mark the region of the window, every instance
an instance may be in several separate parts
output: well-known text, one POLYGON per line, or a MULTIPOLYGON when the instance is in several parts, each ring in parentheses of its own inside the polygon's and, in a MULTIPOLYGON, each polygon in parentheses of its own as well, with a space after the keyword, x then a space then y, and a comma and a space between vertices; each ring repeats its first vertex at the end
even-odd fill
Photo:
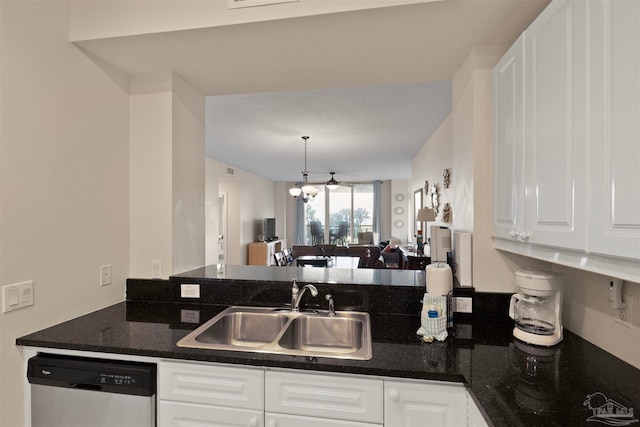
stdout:
POLYGON ((330 190, 323 187, 313 201, 306 203, 305 211, 307 236, 305 240, 308 244, 323 243, 337 244, 358 243, 358 233, 372 231, 373 223, 373 183, 363 184, 340 185, 336 190, 330 190), (320 224, 320 232, 315 231, 320 224))
POLYGON ((319 191, 312 202, 311 200, 305 204, 305 212, 306 236, 304 240, 306 243, 311 245, 324 242, 325 216, 325 205, 326 201, 325 188, 320 186, 315 186, 319 191))

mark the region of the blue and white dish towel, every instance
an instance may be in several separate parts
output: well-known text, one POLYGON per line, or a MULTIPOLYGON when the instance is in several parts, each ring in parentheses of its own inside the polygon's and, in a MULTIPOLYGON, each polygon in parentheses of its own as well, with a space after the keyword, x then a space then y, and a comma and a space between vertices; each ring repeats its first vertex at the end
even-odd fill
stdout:
POLYGON ((447 297, 425 293, 423 300, 423 307, 421 315, 421 326, 416 333, 420 336, 424 337, 426 341, 430 341, 429 338, 433 339, 434 338, 439 341, 443 341, 448 337, 447 328, 447 297))

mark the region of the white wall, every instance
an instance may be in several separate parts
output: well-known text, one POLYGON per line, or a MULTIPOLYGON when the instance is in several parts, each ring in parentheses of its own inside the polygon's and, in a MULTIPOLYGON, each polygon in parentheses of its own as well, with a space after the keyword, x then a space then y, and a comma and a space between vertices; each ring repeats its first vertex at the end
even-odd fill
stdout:
POLYGON ((553 266, 553 270, 563 273, 564 291, 563 320, 565 328, 571 331, 640 369, 640 284, 628 282, 623 285, 623 293, 634 297, 634 316, 631 320, 634 328, 629 328, 614 321, 615 310, 608 305, 608 295, 610 278, 596 274, 562 266, 553 266))
POLYGON ((191 270, 205 265, 205 101, 205 97, 174 73, 172 79, 172 172, 172 274, 191 270))
POLYGON ((408 237, 411 232, 411 224, 413 220, 411 200, 412 201, 413 194, 410 188, 410 179, 397 179, 391 181, 390 188, 390 192, 389 209, 390 217, 389 221, 390 231, 384 238, 394 238, 401 239, 403 244, 406 244, 408 237), (401 227, 396 227, 396 221, 401 221, 405 224, 401 227), (400 208, 404 211, 401 215, 395 212, 396 208, 400 208), (396 195, 401 195, 403 199, 400 201, 396 199, 396 195))
POLYGON ((203 266, 205 262, 204 159, 204 97, 173 73, 152 74, 130 77, 130 109, 131 231, 131 277, 153 277, 153 261, 160 261, 162 265, 162 277, 203 266))
POLYGON ((275 186, 274 182, 251 173, 239 169, 235 169, 237 179, 242 183, 241 190, 241 209, 239 217, 240 221, 240 245, 241 249, 240 258, 240 264, 247 264, 247 245, 257 240, 258 235, 261 231, 262 222, 264 218, 275 217, 274 204, 275 195, 274 194, 275 186))
MULTIPOLYGON (((275 207, 276 200, 275 191, 276 184, 271 181, 241 169, 231 167, 233 174, 228 173, 229 166, 213 159, 207 158, 206 163, 207 210, 218 210, 217 194, 225 194, 228 215, 226 243, 227 247, 226 263, 232 265, 245 265, 247 261, 247 243, 255 242, 261 230, 256 229, 264 218, 272 217, 276 218, 277 231, 284 227, 285 219, 277 215, 275 207)), ((215 241, 209 240, 207 244, 207 261, 217 261, 217 249, 212 246, 217 244, 217 235, 215 241)), ((214 220, 214 214, 207 214, 207 233, 217 227, 210 222, 214 220)), ((215 214, 215 221, 217 221, 217 214, 215 214)))
MULTIPOLYGON (((442 219, 442 211, 445 203, 453 203, 453 198, 454 184, 459 181, 456 168, 452 168, 452 154, 451 143, 452 125, 451 114, 449 114, 419 152, 416 155, 412 160, 411 167, 412 171, 411 184, 411 193, 410 197, 413 198, 413 193, 419 189, 424 189, 425 181, 437 184, 439 196, 439 211, 435 221, 426 224, 427 230, 426 236, 430 238, 429 229, 430 225, 441 225, 451 227, 452 223, 445 223, 442 219), (445 168, 451 169, 451 184, 448 190, 443 187, 443 173, 445 168)), ((411 223, 409 230, 413 233, 413 227, 414 213, 411 207, 410 219, 411 223)), ((452 208, 453 218, 456 218, 457 212, 457 207, 452 208)), ((423 190, 423 206, 425 206, 426 195, 423 190)), ((413 199, 412 200, 411 206, 413 206, 413 199)))
MULTIPOLYGON (((287 214, 287 201, 290 196, 285 182, 276 182, 274 185, 274 213, 276 220, 276 234, 280 239, 288 239, 287 226, 287 222, 296 220, 294 216, 290 218, 287 214)), ((288 247, 292 245, 293 241, 288 241, 288 247)))
POLYGON ((130 215, 131 230, 130 251, 130 277, 149 278, 153 277, 152 261, 162 261, 162 276, 167 278, 171 274, 172 252, 172 107, 171 78, 170 73, 131 77, 130 82, 130 130, 129 134, 130 146, 130 215))
POLYGON ((23 426, 23 393, 25 381, 20 349, 15 346, 15 338, 123 300, 125 291, 125 280, 129 274, 129 205, 128 98, 126 78, 110 69, 108 75, 68 42, 69 6, 68 2, 0 2, 0 37, 2 44, 0 55, 0 202, 3 208, 0 223, 0 284, 5 285, 26 280, 34 280, 34 306, 0 316, 0 396, 0 426, 23 426), (113 270, 113 284, 99 287, 99 266, 111 263, 113 270))
POLYGON ((492 93, 491 70, 506 50, 507 46, 491 46, 474 49, 454 78, 453 83, 452 141, 453 159, 452 181, 455 189, 453 216, 455 230, 472 232, 473 284, 478 291, 503 292, 515 292, 515 283, 514 272, 518 267, 518 263, 525 262, 529 265, 540 265, 522 257, 503 254, 493 248, 492 229, 493 225, 493 162, 492 93))

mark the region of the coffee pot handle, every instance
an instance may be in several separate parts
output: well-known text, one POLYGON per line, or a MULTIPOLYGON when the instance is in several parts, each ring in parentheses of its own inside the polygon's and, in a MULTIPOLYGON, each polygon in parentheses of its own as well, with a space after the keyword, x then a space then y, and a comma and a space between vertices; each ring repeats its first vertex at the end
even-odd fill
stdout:
POLYGON ((515 306, 518 299, 519 294, 513 294, 511 297, 509 307, 509 316, 510 318, 515 320, 515 306))

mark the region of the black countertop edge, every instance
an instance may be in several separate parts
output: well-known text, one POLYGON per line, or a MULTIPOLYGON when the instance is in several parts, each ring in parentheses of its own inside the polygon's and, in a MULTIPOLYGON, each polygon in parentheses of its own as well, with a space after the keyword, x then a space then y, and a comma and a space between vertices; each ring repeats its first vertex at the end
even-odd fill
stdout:
POLYGON ((332 361, 328 358, 315 358, 310 362, 307 357, 280 355, 272 359, 264 359, 254 353, 232 352, 237 354, 226 356, 220 355, 221 351, 211 351, 209 355, 197 354, 191 354, 187 352, 155 351, 116 347, 69 345, 60 344, 54 345, 50 342, 26 339, 18 339, 15 344, 27 347, 44 348, 124 355, 122 356, 139 356, 166 359, 183 360, 262 367, 267 368, 278 368, 320 372, 328 372, 381 377, 454 382, 466 383, 464 376, 460 375, 433 373, 422 371, 405 371, 394 369, 363 367, 356 364, 351 366, 342 364, 333 365, 327 364, 332 361))

